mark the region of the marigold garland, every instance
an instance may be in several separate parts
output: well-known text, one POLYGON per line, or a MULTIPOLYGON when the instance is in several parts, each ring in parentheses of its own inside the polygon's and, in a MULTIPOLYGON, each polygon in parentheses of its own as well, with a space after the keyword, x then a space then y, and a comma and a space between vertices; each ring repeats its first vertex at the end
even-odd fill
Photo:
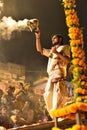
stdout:
MULTIPOLYGON (((73 113, 75 113, 79 110, 86 112, 87 112, 87 103, 79 102, 78 103, 74 103, 65 107, 66 108, 62 108, 55 110, 54 110, 49 113, 54 117, 63 117, 69 115, 73 113)), ((85 98, 86 100, 86 97, 85 98)))
MULTIPOLYGON (((72 82, 74 85, 76 89, 75 91, 76 95, 78 94, 82 94, 82 96, 85 94, 87 94, 87 90, 85 90, 87 87, 87 66, 85 62, 84 44, 83 36, 83 32, 82 28, 81 28, 79 23, 79 19, 77 15, 77 13, 75 9, 76 5, 75 4, 76 0, 63 0, 64 9, 66 18, 66 24, 68 28, 68 35, 70 38, 70 44, 72 56, 72 60, 71 62, 73 66, 73 78, 72 82)), ((77 102, 76 98, 79 96, 76 96, 75 99, 77 102)))
MULTIPOLYGON (((69 105, 64 108, 63 108, 56 110, 51 111, 51 115, 54 117, 71 117, 69 116, 73 113, 74 115, 78 110, 80 111, 87 112, 87 66, 85 62, 86 57, 85 59, 84 47, 83 32, 82 28, 81 28, 79 23, 79 19, 77 15, 77 13, 75 9, 76 5, 75 4, 76 0, 62 0, 64 8, 65 15, 66 19, 66 24, 68 28, 68 35, 70 39, 70 45, 71 49, 72 57, 71 63, 73 67, 73 77, 72 82, 74 86, 75 90, 75 95, 74 97, 75 101, 76 102, 69 105)), ((67 130, 87 130, 87 127, 83 125, 75 125, 71 128, 64 129, 67 130)), ((60 129, 55 127, 51 130, 60 130, 60 129)))
MULTIPOLYGON (((83 125, 75 125, 71 128, 64 129, 67 130, 87 130, 87 127, 83 125)), ((62 130, 62 129, 54 127, 53 126, 52 130, 62 130)))

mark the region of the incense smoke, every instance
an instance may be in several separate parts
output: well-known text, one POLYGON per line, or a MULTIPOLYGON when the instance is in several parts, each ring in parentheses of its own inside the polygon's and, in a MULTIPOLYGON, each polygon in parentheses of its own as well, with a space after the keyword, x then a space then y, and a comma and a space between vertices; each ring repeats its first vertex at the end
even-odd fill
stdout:
POLYGON ((15 31, 20 31, 29 30, 28 25, 27 27, 27 23, 28 19, 27 19, 16 21, 10 16, 8 17, 4 16, 0 21, 0 38, 2 38, 6 40, 9 40, 11 38, 11 34, 15 31))
MULTIPOLYGON (((18 21, 14 20, 10 15, 9 17, 3 16, 1 20, 0 21, 0 39, 10 40, 10 39, 13 35, 12 36, 13 32, 17 31, 21 32, 22 31, 31 31, 31 32, 36 29, 38 28, 39 22, 37 19, 33 19, 27 20, 29 19, 19 20, 18 21)), ((1 11, 3 10, 3 0, 0 0, 0 13, 1 15, 1 11)))
MULTIPOLYGON (((14 19, 13 20, 11 16, 8 17, 4 16, 0 21, 0 39, 1 39, 9 40, 10 39, 13 32, 16 31, 20 31, 29 30, 29 29, 27 25, 27 21, 29 21, 27 19, 16 21, 14 19)), ((0 0, 0 15, 3 9, 3 4, 4 6, 3 0, 0 0)))

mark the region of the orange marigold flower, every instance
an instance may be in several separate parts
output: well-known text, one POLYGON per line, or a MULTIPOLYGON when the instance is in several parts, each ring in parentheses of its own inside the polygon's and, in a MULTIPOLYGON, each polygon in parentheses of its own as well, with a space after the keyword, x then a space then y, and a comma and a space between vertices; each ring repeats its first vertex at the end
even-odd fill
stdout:
POLYGON ((87 130, 87 126, 83 125, 81 125, 81 129, 83 130, 87 130))
POLYGON ((75 10, 73 9, 68 9, 70 10, 65 10, 65 15, 74 14, 75 12, 75 10))
POLYGON ((79 33, 80 29, 81 28, 74 27, 70 27, 72 28, 69 28, 68 32, 71 33, 79 33))
POLYGON ((74 103, 70 105, 69 104, 68 109, 69 113, 75 113, 77 111, 77 107, 75 103, 74 103))
POLYGON ((87 103, 80 102, 78 103, 77 104, 78 110, 87 111, 87 103))
MULTIPOLYGON (((87 80, 86 79, 86 76, 84 75, 79 74, 79 78, 83 80, 87 80)), ((85 82, 83 81, 84 83, 83 84, 85 85, 85 82)))
MULTIPOLYGON (((83 59, 80 59, 78 64, 81 66, 83 66, 84 62, 84 56, 83 59)), ((81 58, 82 58, 82 57, 81 56, 81 58)))

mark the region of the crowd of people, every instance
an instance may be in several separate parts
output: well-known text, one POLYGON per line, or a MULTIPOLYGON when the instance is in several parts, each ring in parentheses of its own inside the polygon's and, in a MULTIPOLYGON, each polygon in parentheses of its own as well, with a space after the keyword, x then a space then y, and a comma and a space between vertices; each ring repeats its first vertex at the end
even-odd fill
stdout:
POLYGON ((49 120, 49 115, 47 115, 45 107, 45 104, 42 97, 38 95, 35 94, 32 88, 32 87, 27 84, 28 85, 22 85, 24 84, 20 82, 16 87, 10 86, 7 87, 9 88, 5 91, 4 92, 1 88, 0 91, 0 126, 2 126, 6 128, 6 129, 9 128, 14 128, 25 125, 29 125, 35 123, 41 123, 41 122, 49 120))

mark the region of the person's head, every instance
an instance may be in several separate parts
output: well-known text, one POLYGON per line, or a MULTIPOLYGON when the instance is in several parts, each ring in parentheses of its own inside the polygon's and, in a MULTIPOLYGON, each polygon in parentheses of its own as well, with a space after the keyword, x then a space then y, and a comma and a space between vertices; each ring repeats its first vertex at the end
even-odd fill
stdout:
POLYGON ((12 95, 13 91, 14 93, 14 88, 11 86, 9 86, 7 90, 7 93, 10 95, 12 95))
POLYGON ((18 82, 18 88, 20 89, 24 89, 24 84, 22 82, 18 82))
POLYGON ((60 34, 54 34, 56 35, 52 35, 51 40, 52 40, 52 44, 53 46, 58 45, 63 45, 63 36, 60 34))
POLYGON ((1 109, 1 113, 3 116, 7 115, 8 111, 8 109, 6 105, 2 105, 0 109, 1 109))
POLYGON ((14 115, 19 116, 21 115, 21 110, 17 109, 16 108, 13 112, 14 115))

